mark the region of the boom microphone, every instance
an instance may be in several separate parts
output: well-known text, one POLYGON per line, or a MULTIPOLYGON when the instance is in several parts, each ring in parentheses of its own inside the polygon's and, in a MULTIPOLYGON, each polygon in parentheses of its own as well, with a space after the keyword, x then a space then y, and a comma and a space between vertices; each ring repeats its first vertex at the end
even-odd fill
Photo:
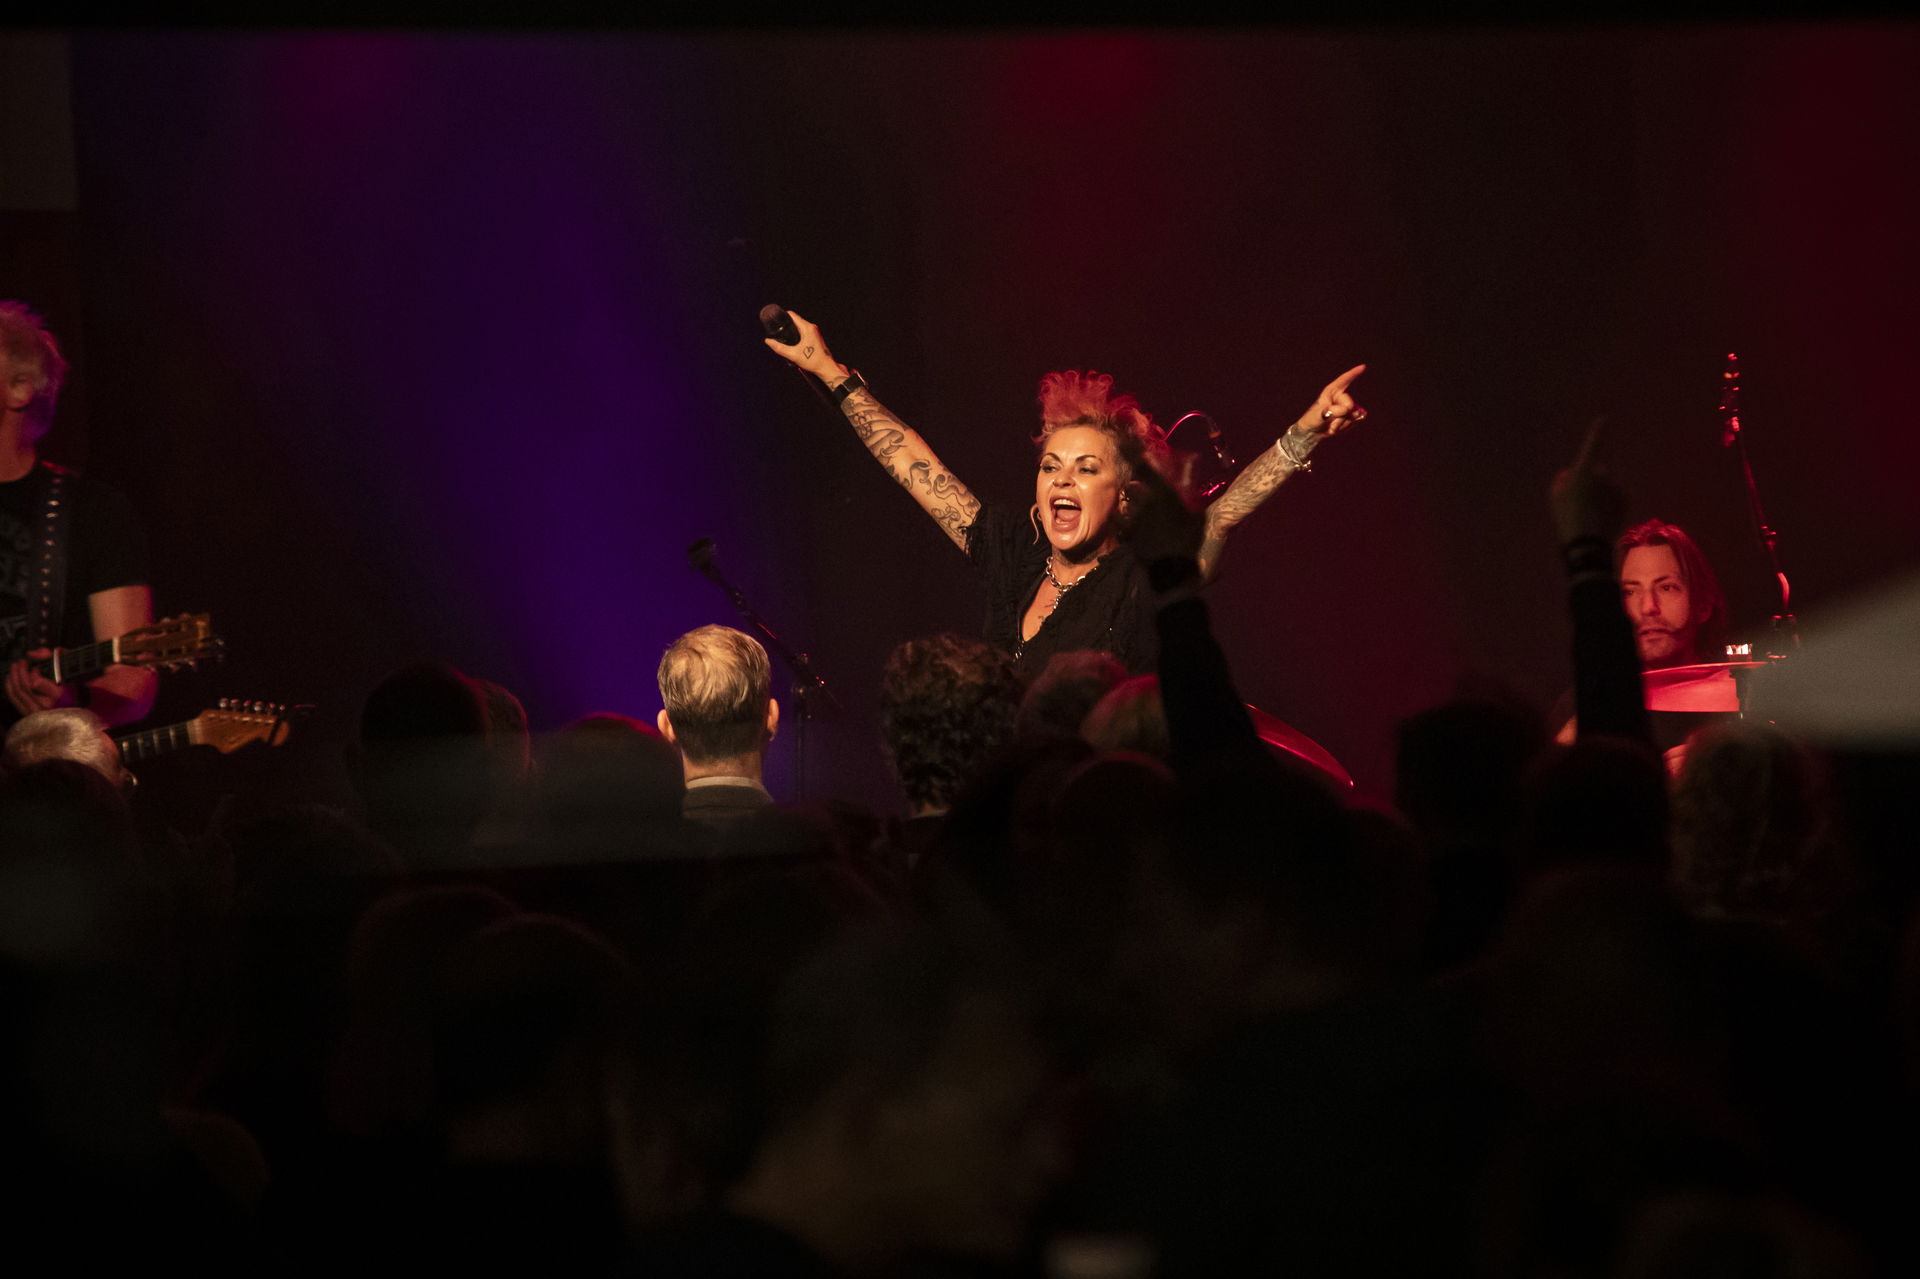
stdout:
POLYGON ((759 317, 766 335, 775 341, 788 346, 796 345, 800 340, 800 335, 790 316, 785 309, 776 304, 769 304, 761 309, 759 317))
POLYGON ((701 538, 690 545, 686 553, 690 566, 703 575, 718 582, 717 570, 714 565, 714 544, 710 538, 701 538))
POLYGON ((1722 393, 1718 411, 1722 417, 1722 447, 1731 447, 1739 436, 1741 428, 1739 413, 1739 386, 1740 372, 1737 353, 1730 352, 1727 356, 1727 364, 1723 373, 1722 393))

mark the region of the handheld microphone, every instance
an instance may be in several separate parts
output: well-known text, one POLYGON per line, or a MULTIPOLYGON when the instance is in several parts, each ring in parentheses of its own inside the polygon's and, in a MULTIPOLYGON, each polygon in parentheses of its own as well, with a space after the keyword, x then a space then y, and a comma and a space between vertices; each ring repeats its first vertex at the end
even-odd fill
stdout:
POLYGON ((759 314, 760 321, 767 336, 784 345, 793 346, 800 342, 800 335, 790 316, 785 309, 776 304, 769 304, 762 308, 759 314))

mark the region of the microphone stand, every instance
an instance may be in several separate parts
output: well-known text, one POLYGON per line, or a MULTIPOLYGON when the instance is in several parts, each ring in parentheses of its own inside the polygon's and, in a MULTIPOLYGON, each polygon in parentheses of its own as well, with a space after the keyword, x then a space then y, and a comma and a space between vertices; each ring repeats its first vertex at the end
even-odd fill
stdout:
POLYGON ((1779 599, 1778 610, 1772 618, 1773 641, 1766 656, 1773 661, 1786 657, 1789 650, 1798 650, 1799 644, 1796 619, 1790 610, 1791 591, 1789 579, 1781 567, 1777 551, 1777 531, 1768 523, 1741 428, 1738 399, 1740 374, 1737 353, 1729 352, 1723 377, 1724 385, 1719 409, 1723 422, 1722 447, 1734 447, 1739 455, 1751 516, 1774 577, 1779 599))
POLYGON ((748 604, 743 593, 723 576, 714 562, 714 546, 711 539, 701 538, 688 547, 687 558, 691 566, 727 593, 735 609, 752 630, 756 631, 768 649, 778 655, 792 673, 791 699, 795 724, 795 798, 803 798, 807 795, 806 776, 808 726, 812 717, 814 698, 824 693, 830 702, 835 700, 823 680, 810 667, 806 654, 793 651, 748 604))
MULTIPOLYGON (((1201 411, 1192 411, 1177 419, 1166 435, 1170 438, 1189 420, 1197 420, 1204 426, 1206 433, 1206 444, 1220 467, 1222 477, 1209 485, 1196 495, 1200 501, 1209 501, 1230 482, 1234 474, 1235 460, 1224 447, 1224 438, 1220 428, 1209 415, 1201 411)), ((1191 450, 1197 457, 1200 450, 1191 450)))

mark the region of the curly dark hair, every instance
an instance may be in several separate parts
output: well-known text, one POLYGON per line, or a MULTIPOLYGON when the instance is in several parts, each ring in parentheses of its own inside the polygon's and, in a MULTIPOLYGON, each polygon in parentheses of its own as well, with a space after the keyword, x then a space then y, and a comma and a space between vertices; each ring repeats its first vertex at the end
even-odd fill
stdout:
POLYGON ((890 654, 882 677, 881 706, 884 741, 903 792, 914 806, 945 808, 990 756, 1009 740, 1024 690, 1010 655, 982 641, 947 633, 905 641, 890 654))

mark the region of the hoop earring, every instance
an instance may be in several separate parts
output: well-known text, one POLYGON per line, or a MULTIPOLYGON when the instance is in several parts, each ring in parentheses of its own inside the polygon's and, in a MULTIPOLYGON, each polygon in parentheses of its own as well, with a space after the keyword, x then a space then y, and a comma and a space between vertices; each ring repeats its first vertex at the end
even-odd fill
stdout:
POLYGON ((1041 537, 1041 531, 1038 521, 1038 506, 1036 501, 1030 507, 1029 517, 1030 525, 1033 530, 1032 544, 1037 544, 1041 537))

